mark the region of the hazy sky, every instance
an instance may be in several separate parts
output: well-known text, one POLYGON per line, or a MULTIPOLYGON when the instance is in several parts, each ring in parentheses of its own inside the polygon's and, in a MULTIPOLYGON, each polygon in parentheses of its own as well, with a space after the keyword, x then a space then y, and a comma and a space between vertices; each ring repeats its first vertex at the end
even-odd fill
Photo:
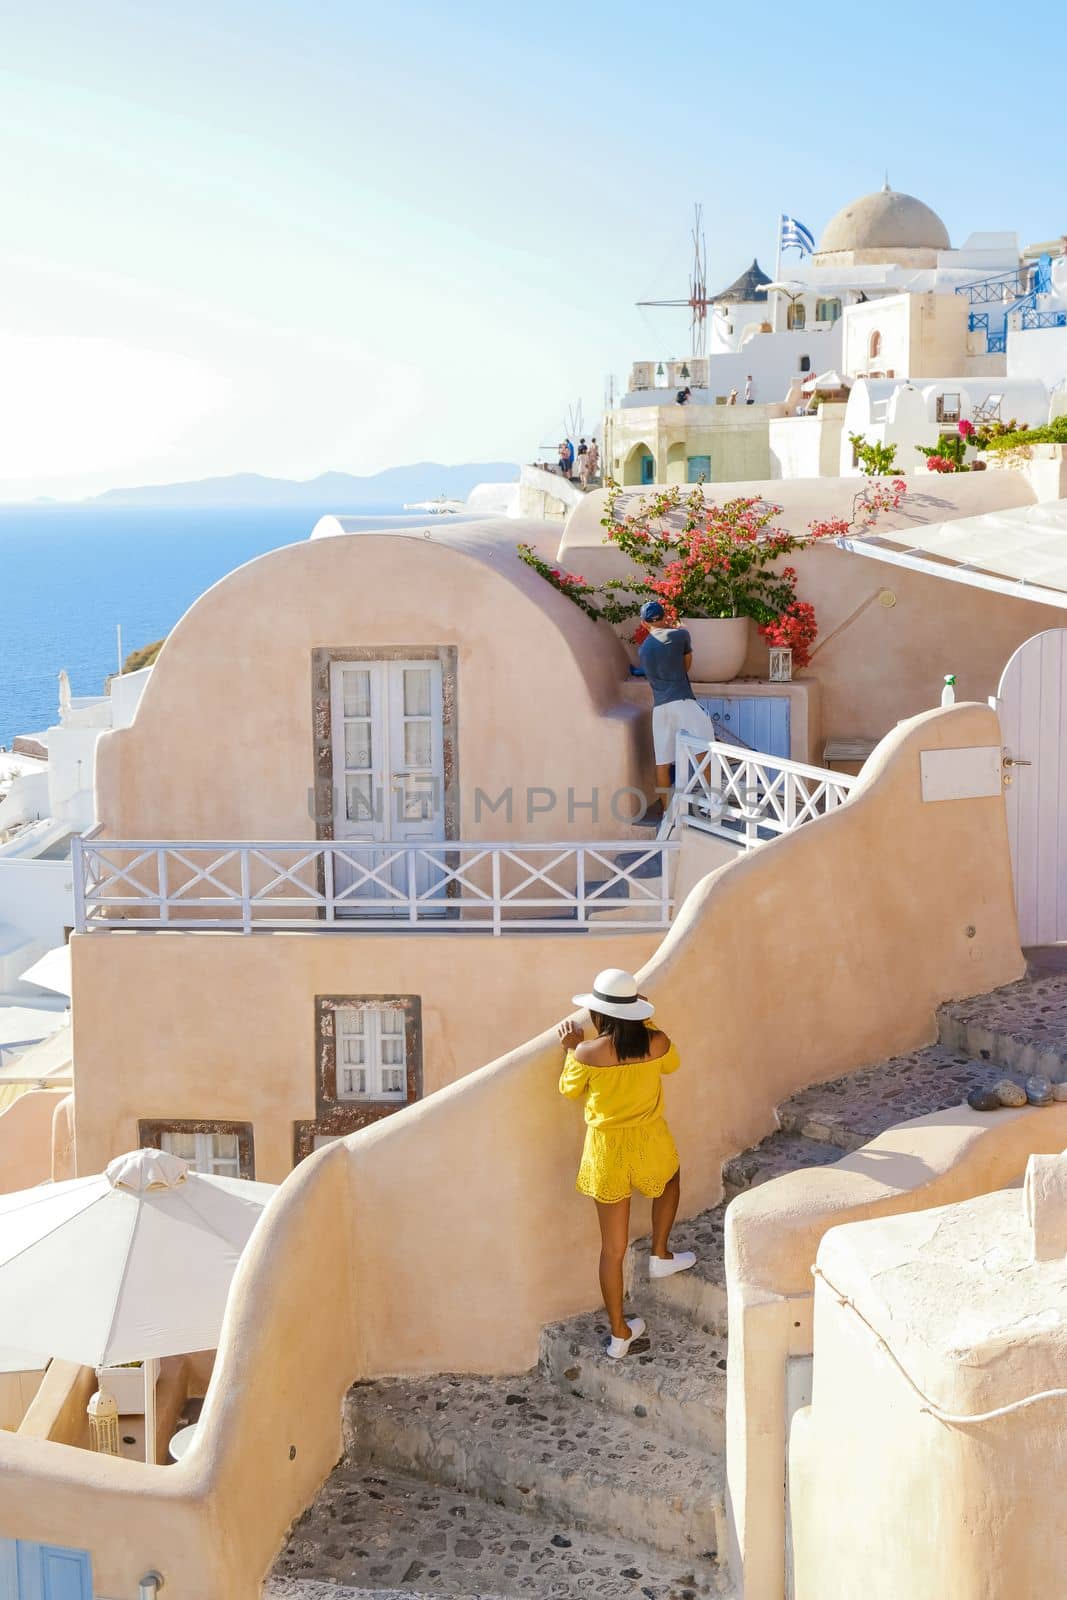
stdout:
POLYGON ((692 201, 705 204, 711 287, 731 281, 755 255, 773 270, 775 219, 784 207, 817 231, 841 204, 890 180, 934 205, 957 243, 973 228, 1017 229, 1024 243, 1067 231, 1063 104, 1067 11, 1057 0, 1034 0, 1015 24, 1000 2, 946 8, 905 0, 882 12, 845 0, 729 6, 664 0, 580 5, 226 0, 166 6, 101 0, 0 0, 0 498, 86 494, 106 487, 247 470, 302 477, 330 468, 362 472, 413 459, 524 459, 559 437, 568 404, 582 398, 587 420, 600 411, 607 373, 624 377, 632 359, 686 352, 686 313, 636 311, 634 300, 685 291, 692 201))

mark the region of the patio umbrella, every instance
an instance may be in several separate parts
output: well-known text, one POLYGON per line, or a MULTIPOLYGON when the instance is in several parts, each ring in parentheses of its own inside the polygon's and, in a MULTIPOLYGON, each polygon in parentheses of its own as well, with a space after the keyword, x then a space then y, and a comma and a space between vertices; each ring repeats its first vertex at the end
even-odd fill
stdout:
POLYGON ((818 390, 833 391, 851 387, 853 380, 844 376, 836 370, 832 369, 819 375, 810 377, 803 385, 803 392, 818 390))
POLYGON ((65 944, 49 950, 20 975, 22 981, 57 992, 69 999, 72 995, 71 958, 69 945, 65 944))
POLYGON ((13 1344, 92 1367, 144 1361, 146 1459, 155 1460, 155 1372, 160 1357, 216 1348, 231 1281, 241 1254, 276 1186, 197 1173, 186 1161, 152 1148, 115 1158, 104 1173, 0 1196, 0 1344, 13 1344))

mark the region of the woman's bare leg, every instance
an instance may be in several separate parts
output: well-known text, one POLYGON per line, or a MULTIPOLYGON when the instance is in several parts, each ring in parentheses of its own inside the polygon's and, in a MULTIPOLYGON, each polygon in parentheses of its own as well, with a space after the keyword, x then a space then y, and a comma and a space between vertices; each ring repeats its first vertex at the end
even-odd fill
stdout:
POLYGON ((669 1236, 675 1220, 680 1200, 680 1168, 671 1179, 660 1196, 654 1199, 652 1205, 652 1254, 664 1259, 673 1259, 673 1254, 669 1248, 669 1236))
POLYGON ((630 1330, 623 1316, 623 1267, 629 1240, 630 1199, 613 1203, 596 1202, 602 1241, 599 1265, 599 1281, 613 1336, 624 1339, 630 1338, 630 1330))

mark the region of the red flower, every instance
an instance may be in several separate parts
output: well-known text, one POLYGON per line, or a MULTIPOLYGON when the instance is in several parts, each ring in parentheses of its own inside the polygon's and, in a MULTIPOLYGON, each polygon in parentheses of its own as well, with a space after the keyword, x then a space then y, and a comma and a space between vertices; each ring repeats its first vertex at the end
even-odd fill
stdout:
POLYGON ((974 435, 976 430, 974 424, 967 419, 961 418, 958 424, 958 431, 960 435, 966 439, 974 435))

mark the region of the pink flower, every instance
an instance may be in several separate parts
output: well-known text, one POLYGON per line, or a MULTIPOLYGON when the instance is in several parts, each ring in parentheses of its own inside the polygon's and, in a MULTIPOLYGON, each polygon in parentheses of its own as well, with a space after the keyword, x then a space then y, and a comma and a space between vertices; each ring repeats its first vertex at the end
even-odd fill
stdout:
POLYGON ((961 418, 958 424, 958 431, 960 435, 966 439, 971 437, 976 431, 973 423, 967 419, 961 418))

